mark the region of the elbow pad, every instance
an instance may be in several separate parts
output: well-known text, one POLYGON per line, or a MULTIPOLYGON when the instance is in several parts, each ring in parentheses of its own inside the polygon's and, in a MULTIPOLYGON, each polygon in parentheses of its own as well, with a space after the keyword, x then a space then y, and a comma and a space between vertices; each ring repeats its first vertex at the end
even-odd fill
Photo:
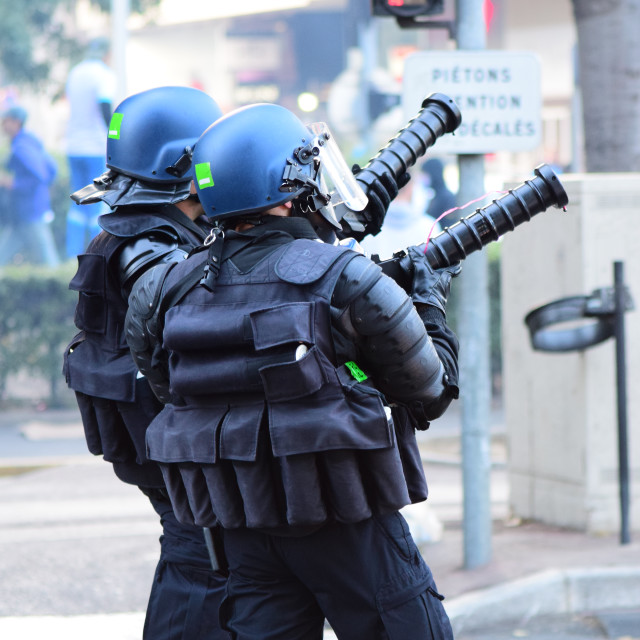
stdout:
POLYGON ((137 238, 124 246, 120 254, 119 263, 119 274, 121 286, 125 289, 130 289, 137 278, 154 265, 161 263, 178 262, 186 258, 187 253, 179 247, 177 236, 161 233, 155 233, 151 235, 137 238))

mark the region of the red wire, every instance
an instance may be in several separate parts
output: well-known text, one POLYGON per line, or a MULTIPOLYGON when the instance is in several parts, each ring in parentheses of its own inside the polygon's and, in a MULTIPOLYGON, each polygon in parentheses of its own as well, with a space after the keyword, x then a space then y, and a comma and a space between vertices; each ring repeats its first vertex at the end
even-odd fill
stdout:
POLYGON ((443 218, 453 212, 459 210, 465 209, 471 205, 484 200, 489 196, 495 193, 502 194, 506 194, 510 192, 506 191, 499 191, 495 190, 497 191, 492 191, 485 194, 480 197, 470 201, 463 205, 454 207, 446 211, 436 218, 431 226, 425 245, 423 253, 426 254, 430 240, 432 236, 433 231, 437 223, 443 218))

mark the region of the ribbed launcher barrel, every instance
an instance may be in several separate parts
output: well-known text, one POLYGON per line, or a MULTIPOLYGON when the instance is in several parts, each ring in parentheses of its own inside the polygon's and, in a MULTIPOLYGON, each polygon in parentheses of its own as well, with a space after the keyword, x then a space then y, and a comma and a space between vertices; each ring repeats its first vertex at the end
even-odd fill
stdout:
POLYGON ((385 172, 391 173, 396 180, 400 179, 427 151, 443 134, 452 132, 461 124, 461 114, 455 102, 446 95, 439 93, 433 93, 426 97, 422 103, 420 112, 383 147, 357 175, 357 180, 368 185, 385 172))
MULTIPOLYGON (((558 177, 549 165, 543 164, 534 169, 535 176, 484 207, 478 209, 472 214, 462 219, 430 240, 426 253, 427 260, 434 269, 442 268, 463 260, 471 253, 480 250, 487 244, 498 239, 523 223, 552 206, 563 209, 568 203, 568 196, 558 177)), ((402 252, 393 258, 379 263, 383 270, 406 289, 410 286, 411 263, 408 257, 402 252)))
MULTIPOLYGON (((453 99, 442 93, 433 93, 425 98, 417 115, 402 129, 357 173, 356 178, 362 185, 366 193, 367 188, 384 173, 391 174, 396 181, 400 181, 409 168, 413 166, 442 135, 453 132, 460 124, 462 119, 460 111, 453 99)), ((380 228, 368 229, 366 221, 360 219, 357 212, 350 212, 343 217, 343 226, 347 225, 345 232, 358 240, 370 233, 376 233, 380 228), (362 223, 366 226, 363 233, 362 223)))

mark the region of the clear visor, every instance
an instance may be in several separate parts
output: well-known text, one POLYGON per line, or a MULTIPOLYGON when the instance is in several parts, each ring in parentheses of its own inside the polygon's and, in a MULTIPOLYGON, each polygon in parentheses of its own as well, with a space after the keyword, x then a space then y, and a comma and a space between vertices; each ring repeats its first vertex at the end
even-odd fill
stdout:
MULTIPOLYGON (((319 209, 320 215, 339 231, 342 228, 335 213, 334 206, 334 198, 332 194, 331 201, 319 209)), ((331 192, 323 176, 321 175, 319 180, 320 188, 323 193, 328 194, 331 192)))
POLYGON ((356 211, 361 211, 368 205, 368 199, 347 164, 337 144, 326 123, 320 122, 311 124, 308 128, 317 137, 322 178, 331 194, 331 204, 335 205, 343 203, 350 209, 356 211))

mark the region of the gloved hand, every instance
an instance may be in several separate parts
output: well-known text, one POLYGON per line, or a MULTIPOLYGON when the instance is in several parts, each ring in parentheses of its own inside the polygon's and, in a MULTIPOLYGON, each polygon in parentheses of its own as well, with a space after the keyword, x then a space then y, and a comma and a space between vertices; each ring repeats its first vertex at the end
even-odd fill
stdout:
POLYGON ((440 269, 434 270, 429 263, 424 252, 425 244, 416 246, 412 246, 407 249, 407 254, 411 261, 413 272, 412 291, 411 296, 414 303, 430 305, 436 307, 446 314, 446 305, 450 290, 451 279, 461 272, 462 267, 460 262, 440 269))
POLYGON ((397 181, 390 173, 384 172, 379 178, 370 172, 366 172, 367 180, 358 180, 358 174, 363 170, 356 164, 352 166, 352 171, 368 199, 368 203, 364 210, 358 213, 359 217, 365 218, 365 235, 370 234, 375 235, 381 230, 386 213, 391 202, 398 194, 399 190, 409 182, 410 178, 409 173, 405 173, 397 181))

